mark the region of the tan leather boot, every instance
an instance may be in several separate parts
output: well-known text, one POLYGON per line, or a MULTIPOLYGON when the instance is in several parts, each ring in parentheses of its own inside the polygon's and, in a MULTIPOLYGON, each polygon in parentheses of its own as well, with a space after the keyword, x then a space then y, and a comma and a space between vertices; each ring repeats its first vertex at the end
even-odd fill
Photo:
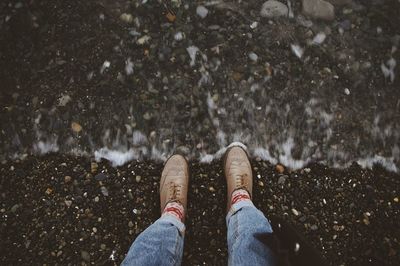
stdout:
POLYGON ((184 208, 186 214, 187 200, 187 196, 189 180, 189 171, 188 164, 186 160, 183 156, 179 155, 174 155, 169 158, 165 164, 161 177, 160 184, 160 201, 161 213, 162 213, 167 203, 176 201, 182 204, 184 208))
POLYGON ((252 196, 252 187, 253 181, 252 170, 251 165, 246 152, 244 149, 238 146, 233 146, 226 151, 225 155, 224 164, 224 168, 227 185, 227 211, 229 211, 231 206, 231 198, 233 191, 241 188, 249 192, 251 198, 252 196))

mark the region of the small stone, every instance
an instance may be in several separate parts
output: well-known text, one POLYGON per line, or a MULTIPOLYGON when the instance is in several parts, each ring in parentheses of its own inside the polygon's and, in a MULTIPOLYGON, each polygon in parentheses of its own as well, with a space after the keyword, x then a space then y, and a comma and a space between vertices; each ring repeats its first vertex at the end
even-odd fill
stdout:
POLYGON ((291 209, 292 213, 296 216, 300 215, 299 214, 299 213, 296 209, 292 208, 294 209, 291 209))
POLYGON ((309 168, 304 168, 304 172, 306 173, 310 173, 311 171, 311 169, 309 168))
POLYGON ((109 195, 109 193, 106 187, 102 186, 101 188, 101 192, 104 196, 108 197, 109 195))
POLYGON ((47 188, 45 192, 48 196, 49 195, 52 194, 53 190, 51 188, 47 188))
POLYGON ((128 226, 129 227, 133 227, 134 225, 132 221, 129 221, 128 226))
POLYGON ((314 231, 318 230, 318 226, 317 225, 313 225, 309 228, 314 231))
POLYGON ((200 5, 200 7, 199 5, 196 9, 196 14, 202 18, 203 19, 207 16, 209 11, 208 10, 206 7, 200 5))
POLYGON ((176 20, 176 15, 172 14, 174 13, 169 12, 166 14, 166 19, 167 17, 168 21, 172 23, 173 22, 176 20))
POLYGON ((184 37, 183 33, 179 31, 180 32, 175 33, 174 38, 176 41, 180 41, 183 40, 184 37))
POLYGON ((249 59, 255 62, 258 60, 258 55, 253 52, 250 52, 248 55, 249 59))
POLYGON ((142 176, 138 175, 136 177, 136 181, 138 184, 141 180, 141 177, 142 176))
POLYGON ((137 44, 139 45, 143 45, 149 42, 150 38, 151 40, 150 36, 146 35, 144 36, 143 36, 136 41, 137 44))
POLYGON ((330 21, 334 19, 335 15, 334 10, 334 6, 330 3, 326 1, 322 0, 303 0, 302 2, 303 10, 303 14, 307 16, 309 16, 316 19, 320 19, 330 21))
POLYGON ((94 199, 94 200, 96 203, 100 201, 98 200, 100 200, 98 196, 97 195, 94 199))
POLYGON ((392 200, 397 203, 399 202, 399 201, 398 197, 396 197, 392 200))
POLYGON ((271 18, 286 16, 288 16, 288 7, 284 4, 278 1, 273 0, 269 0, 263 4, 261 9, 260 14, 262 17, 271 18))
POLYGON ((128 23, 132 23, 133 21, 133 16, 130 14, 124 13, 120 15, 120 18, 123 22, 128 23))
POLYGON ((209 186, 209 191, 213 193, 215 192, 215 188, 211 186, 210 188, 209 186))
POLYGON ((64 178, 64 182, 67 183, 69 183, 72 179, 72 177, 70 176, 65 176, 64 178))
POLYGON ((258 183, 260 187, 263 187, 264 185, 264 183, 260 180, 258 183))
POLYGON ((283 173, 285 169, 284 168, 281 164, 277 164, 276 166, 276 170, 277 172, 282 174, 283 173))
POLYGON ((287 175, 283 175, 281 176, 280 176, 278 180, 278 184, 281 185, 285 183, 286 179, 288 176, 287 175))
POLYGON ((10 210, 12 213, 15 213, 19 207, 19 204, 16 204, 12 206, 10 210))
POLYGON ((346 95, 350 95, 350 91, 347 87, 346 89, 345 87, 344 92, 346 95))
POLYGON ((88 262, 90 262, 90 254, 86 251, 81 251, 81 255, 82 259, 88 262))
POLYGON ((105 244, 101 244, 100 246, 101 250, 105 250, 106 249, 106 245, 105 244))
POLYGON ((100 173, 96 175, 95 178, 97 181, 102 181, 108 178, 108 176, 107 175, 103 173, 100 173))
POLYGON ((365 225, 369 225, 370 223, 369 219, 367 218, 369 217, 365 217, 363 220, 363 222, 365 225))
POLYGON ((99 165, 95 162, 91 162, 91 173, 93 173, 93 174, 97 172, 98 166, 99 165))
POLYGON ((66 200, 64 201, 65 205, 69 208, 72 204, 72 201, 70 200, 66 200))
POLYGON ((71 128, 74 132, 79 133, 81 130, 82 132, 82 127, 79 123, 75 122, 72 122, 71 124, 71 128))

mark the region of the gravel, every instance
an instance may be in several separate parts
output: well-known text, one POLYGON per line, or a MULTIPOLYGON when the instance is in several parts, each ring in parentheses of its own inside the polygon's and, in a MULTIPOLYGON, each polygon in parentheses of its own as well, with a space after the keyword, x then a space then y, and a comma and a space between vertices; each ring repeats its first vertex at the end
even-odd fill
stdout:
MULTIPOLYGON (((79 264, 83 262, 96 264, 118 264, 122 261, 132 242, 139 234, 159 217, 159 206, 158 189, 162 165, 149 162, 132 162, 117 168, 104 161, 98 162, 98 167, 108 173, 109 178, 99 181, 92 177, 90 159, 57 155, 48 155, 44 157, 28 157, 22 161, 6 161, 0 165, 1 215, 0 231, 2 240, 0 246, 3 255, 0 259, 1 265, 46 264, 79 264), (68 175, 75 181, 66 184, 63 179, 68 175), (107 198, 102 195, 104 188, 109 192, 107 198), (141 177, 140 184, 136 180, 137 176, 141 177), (15 170, 10 170, 12 164, 15 170)), ((280 217, 293 224, 318 251, 333 265, 397 265, 400 259, 399 244, 400 209, 399 204, 400 176, 377 167, 372 170, 363 170, 356 164, 341 171, 313 163, 304 170, 293 171, 285 168, 286 178, 284 187, 277 182, 283 177, 272 164, 252 159, 253 171, 257 181, 254 185, 254 204, 269 217, 280 217)), ((226 187, 220 160, 209 164, 190 163, 191 172, 184 256, 184 265, 195 265, 204 264, 223 265, 227 263, 225 212, 226 187)))

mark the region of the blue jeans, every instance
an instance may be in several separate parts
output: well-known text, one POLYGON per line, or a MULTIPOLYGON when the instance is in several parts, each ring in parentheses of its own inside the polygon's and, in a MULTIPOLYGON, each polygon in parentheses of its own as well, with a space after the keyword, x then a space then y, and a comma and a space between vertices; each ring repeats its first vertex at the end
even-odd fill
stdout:
MULTIPOLYGON (((251 201, 240 201, 232 206, 226 218, 227 228, 227 236, 229 259, 228 258, 229 265, 275 265, 275 260, 273 252, 267 244, 268 239, 272 233, 272 229, 270 224, 262 212, 257 209, 251 201)), ((185 225, 173 216, 164 215, 139 235, 130 248, 126 257, 121 265, 181 265, 183 250, 185 225)))

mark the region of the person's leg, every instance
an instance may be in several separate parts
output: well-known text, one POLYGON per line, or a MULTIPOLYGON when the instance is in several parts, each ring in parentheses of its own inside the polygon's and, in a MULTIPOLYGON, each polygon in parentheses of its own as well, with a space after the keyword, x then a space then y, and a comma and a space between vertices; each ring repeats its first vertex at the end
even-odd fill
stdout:
MULTIPOLYGON (((275 256, 269 246, 272 235, 272 228, 265 215, 254 206, 250 199, 242 199, 232 205, 230 210, 226 217, 227 227, 227 235, 229 258, 229 265, 250 265, 254 266, 259 265, 275 265, 275 256)), ((246 190, 236 190, 233 194, 238 193, 248 194, 246 190)))
POLYGON ((226 219, 228 232, 227 233, 229 260, 228 258, 229 265, 250 265, 254 266, 261 265, 275 265, 275 256, 269 246, 272 235, 272 228, 268 221, 261 211, 256 208, 251 201, 253 180, 252 175, 252 169, 245 148, 234 146, 226 152, 225 158, 224 167, 228 193, 227 207, 228 213, 226 219))
POLYGON ((163 216, 150 226, 138 236, 130 248, 126 257, 121 265, 180 265, 183 252, 185 225, 180 220, 169 214, 164 214, 163 216))
POLYGON ((162 175, 160 183, 160 205, 162 209, 162 216, 155 223, 150 226, 138 236, 130 248, 126 257, 121 265, 180 265, 182 260, 184 240, 184 232, 185 230, 184 219, 187 203, 187 198, 188 182, 189 176, 187 163, 183 156, 173 155, 166 163, 162 175))

